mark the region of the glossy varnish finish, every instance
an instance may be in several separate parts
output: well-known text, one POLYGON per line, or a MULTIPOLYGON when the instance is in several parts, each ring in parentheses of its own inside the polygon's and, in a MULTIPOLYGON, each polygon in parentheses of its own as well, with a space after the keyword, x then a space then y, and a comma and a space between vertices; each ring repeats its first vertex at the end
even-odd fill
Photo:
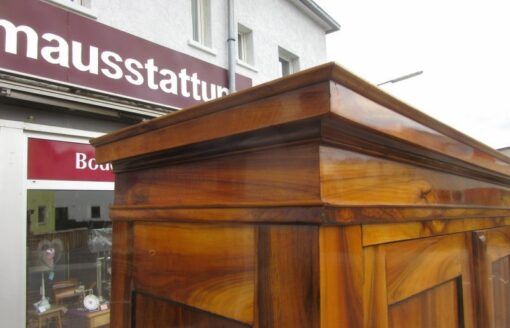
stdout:
POLYGON ((191 306, 195 308, 250 324, 253 320, 255 277, 255 228, 251 226, 243 226, 237 227, 221 225, 179 224, 145 224, 137 223, 134 227, 133 261, 137 264, 133 269, 135 290, 191 306))
POLYGON ((415 316, 416 322, 416 327, 429 327, 426 323, 439 322, 444 322, 446 317, 451 322, 464 322, 463 327, 475 327, 475 312, 473 290, 474 283, 471 272, 470 257, 471 248, 469 239, 465 233, 461 233, 448 236, 435 237, 373 246, 365 248, 364 313, 366 327, 404 327, 399 324, 408 321, 408 317, 413 317, 413 312, 425 311, 424 314, 428 317, 426 321, 419 316, 415 316), (449 304, 435 303, 440 300, 449 304), (461 307, 454 312, 450 311, 459 306, 461 307))
POLYGON ((281 205, 286 203, 299 204, 319 201, 319 182, 317 169, 319 160, 317 143, 309 143, 284 147, 280 147, 243 153, 227 157, 211 158, 193 162, 118 173, 117 177, 116 206, 126 205, 133 206, 140 205, 147 206, 151 205, 158 206, 164 205, 181 206, 210 206, 231 204, 235 205, 268 204, 273 203, 281 205))
POLYGON ((408 106, 335 65, 327 64, 283 79, 125 129, 93 141, 100 161, 112 161, 116 175, 115 203, 110 212, 114 225, 112 309, 112 327, 425 327, 509 327, 510 291, 506 283, 510 277, 510 159, 408 106))

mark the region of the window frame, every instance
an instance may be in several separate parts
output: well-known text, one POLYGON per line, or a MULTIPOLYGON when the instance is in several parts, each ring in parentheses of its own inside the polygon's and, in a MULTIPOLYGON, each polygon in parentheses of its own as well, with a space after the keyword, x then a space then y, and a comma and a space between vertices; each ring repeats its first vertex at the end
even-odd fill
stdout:
POLYGON ((40 0, 47 3, 58 7, 92 19, 97 19, 98 15, 97 11, 92 7, 92 0, 40 0))
POLYGON ((188 43, 193 46, 202 50, 208 51, 209 49, 214 51, 213 48, 211 28, 211 4, 210 0, 191 0, 191 11, 192 29, 191 38, 188 43))
POLYGON ((255 64, 254 52, 253 37, 253 31, 247 27, 239 23, 237 25, 237 40, 238 44, 237 48, 238 52, 237 57, 238 61, 246 65, 253 67, 255 64))
POLYGON ((278 61, 280 78, 297 72, 300 70, 299 61, 299 57, 296 55, 285 49, 281 47, 278 47, 278 61), (288 63, 288 74, 283 75, 282 63, 284 62, 288 63))

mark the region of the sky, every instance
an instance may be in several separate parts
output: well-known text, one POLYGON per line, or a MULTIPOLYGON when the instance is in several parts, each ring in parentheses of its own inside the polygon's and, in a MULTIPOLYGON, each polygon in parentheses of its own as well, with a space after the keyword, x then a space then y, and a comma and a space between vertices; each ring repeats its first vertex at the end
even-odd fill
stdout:
POLYGON ((425 1, 399 0, 316 0, 341 26, 340 31, 329 34, 327 38, 328 60, 335 62, 371 83, 376 84, 418 71, 424 71, 421 75, 396 83, 380 86, 383 90, 423 112, 494 148, 501 148, 510 146, 510 47, 510 2, 503 0, 474 1, 470 0, 431 0, 425 1))

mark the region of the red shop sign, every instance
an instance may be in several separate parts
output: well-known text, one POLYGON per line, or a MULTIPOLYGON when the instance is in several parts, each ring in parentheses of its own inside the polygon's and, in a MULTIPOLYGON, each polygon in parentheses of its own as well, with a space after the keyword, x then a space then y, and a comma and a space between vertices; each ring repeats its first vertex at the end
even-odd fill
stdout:
MULTIPOLYGON (((162 46, 59 8, 39 0, 0 0, 0 70, 46 79, 99 92, 118 95, 171 107, 182 108, 201 102, 217 98, 229 93, 227 70, 185 54, 162 46)), ((240 90, 251 86, 252 79, 236 74, 236 86, 240 90)), ((165 5, 172 7, 172 2, 168 1, 165 5)))
POLYGON ((68 142, 29 138, 28 141, 28 179, 47 180, 95 181, 113 182, 114 180, 111 164, 97 164, 95 160, 95 148, 88 144, 84 144, 68 142))

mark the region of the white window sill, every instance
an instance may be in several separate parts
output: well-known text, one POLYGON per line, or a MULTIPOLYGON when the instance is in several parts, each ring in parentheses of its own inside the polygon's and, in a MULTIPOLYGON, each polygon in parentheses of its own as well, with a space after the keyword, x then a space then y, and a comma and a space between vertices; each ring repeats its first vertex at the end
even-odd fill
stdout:
POLYGON ((242 67, 252 71, 256 73, 258 73, 258 69, 254 66, 247 63, 246 62, 239 59, 237 59, 237 64, 242 67))
POLYGON ((66 0, 41 0, 43 1, 61 8, 89 18, 96 19, 97 19, 98 15, 97 11, 93 9, 82 6, 70 1, 66 0))
POLYGON ((192 40, 188 40, 188 45, 194 48, 198 49, 211 55, 215 56, 217 55, 217 51, 214 49, 204 45, 196 41, 192 40))

